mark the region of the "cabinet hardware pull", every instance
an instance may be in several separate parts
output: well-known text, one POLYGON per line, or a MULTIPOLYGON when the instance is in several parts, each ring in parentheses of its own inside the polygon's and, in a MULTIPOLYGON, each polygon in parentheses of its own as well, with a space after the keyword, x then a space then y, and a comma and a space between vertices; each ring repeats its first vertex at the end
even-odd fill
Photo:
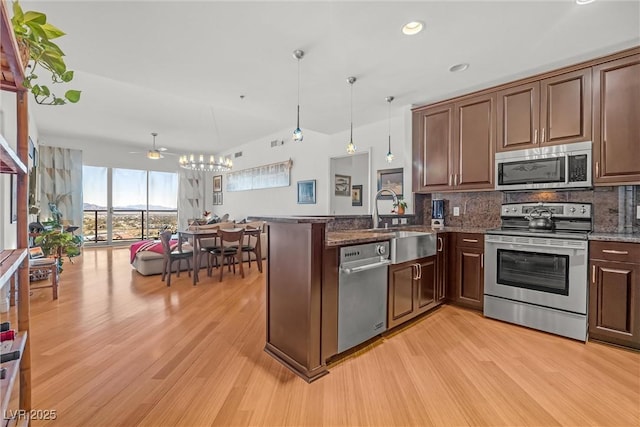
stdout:
POLYGON ((596 284, 596 279, 595 275, 596 275, 595 269, 595 265, 592 265, 592 283, 596 284))
POLYGON ((418 264, 419 270, 419 279, 423 278, 422 277, 422 268, 421 264, 418 264))
POLYGON ((456 174, 454 174, 454 186, 457 186, 458 185, 458 181, 457 179, 458 175, 456 174))
POLYGON ((482 252, 481 257, 481 268, 484 268, 484 255, 482 252))
POLYGON ((617 250, 603 249, 602 251, 603 253, 614 254, 624 255, 628 255, 628 251, 621 251, 617 250))
POLYGON ((437 249, 437 252, 442 252, 443 248, 443 241, 441 237, 438 237, 437 240, 439 245, 437 249))
POLYGON ((474 243, 478 243, 478 239, 471 239, 463 238, 464 243, 465 242, 474 243))
POLYGON ((538 131, 536 128, 534 131, 534 139, 533 143, 536 144, 537 144, 538 138, 538 131))
POLYGON ((599 170, 599 162, 596 162, 595 165, 595 173, 596 177, 600 177, 599 170))
POLYGON ((415 272, 413 276, 413 280, 417 280, 418 278, 418 264, 413 264, 412 267, 412 269, 415 268, 415 272))
POLYGON ((547 129, 543 127, 542 129, 541 142, 544 143, 545 141, 545 129, 547 129))
POLYGON ((452 184, 452 175, 450 174, 449 176, 448 185, 451 186, 452 184))

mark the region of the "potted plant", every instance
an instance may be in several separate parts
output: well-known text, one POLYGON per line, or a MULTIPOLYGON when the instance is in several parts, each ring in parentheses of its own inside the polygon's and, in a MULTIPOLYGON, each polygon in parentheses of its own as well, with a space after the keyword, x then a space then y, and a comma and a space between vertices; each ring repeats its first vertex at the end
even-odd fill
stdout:
POLYGON ((403 215, 405 212, 406 207, 407 209, 407 203, 402 197, 398 197, 397 202, 394 202, 393 205, 398 215, 403 215))
POLYGON ((39 67, 51 73, 52 84, 69 83, 74 78, 74 72, 67 69, 64 59, 65 54, 53 40, 66 34, 63 31, 47 22, 46 15, 40 12, 32 11, 23 12, 19 2, 15 1, 13 5, 13 16, 11 20, 15 36, 21 53, 24 64, 28 69, 23 82, 23 86, 30 90, 38 104, 49 105, 63 105, 69 102, 74 103, 79 102, 81 91, 68 89, 62 97, 56 96, 47 85, 37 83, 39 67))
POLYGON ((35 238, 35 244, 41 247, 44 253, 49 256, 53 256, 57 258, 58 267, 58 271, 62 273, 62 255, 67 255, 69 258, 80 255, 80 249, 79 236, 64 231, 59 228, 54 228, 54 229, 43 231, 35 238))

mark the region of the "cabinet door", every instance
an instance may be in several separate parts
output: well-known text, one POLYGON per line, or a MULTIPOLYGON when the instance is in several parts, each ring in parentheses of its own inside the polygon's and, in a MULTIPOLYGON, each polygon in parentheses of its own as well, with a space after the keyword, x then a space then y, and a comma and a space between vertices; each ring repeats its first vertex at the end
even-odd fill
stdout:
POLYGON ((590 337, 596 339, 636 348, 640 348, 640 265, 602 261, 591 261, 591 269, 592 279, 590 284, 589 331, 590 337))
POLYGON ((447 272, 448 268, 447 255, 447 251, 448 247, 447 242, 447 233, 439 233, 437 237, 436 273, 436 303, 442 303, 447 296, 446 293, 446 283, 448 275, 447 272))
POLYGON ((417 275, 417 269, 415 264, 402 264, 398 266, 393 266, 389 268, 388 312, 388 328, 394 327, 413 317, 414 313, 414 287, 413 283, 414 279, 417 275))
POLYGON ((602 185, 623 184, 640 184, 640 119, 640 54, 618 60, 608 62, 593 68, 593 129, 594 183, 602 185))
POLYGON ((455 104, 454 115, 454 136, 453 157, 455 161, 454 174, 454 185, 457 190, 494 188, 494 152, 496 141, 496 94, 489 94, 468 99, 455 104))
POLYGON ((541 80, 540 129, 540 144, 551 145, 587 141, 591 141, 591 69, 589 68, 541 80))
POLYGON ((456 265, 457 295, 456 302, 467 307, 483 310, 484 274, 484 257, 483 250, 478 248, 462 247, 458 247, 456 251, 456 265))
POLYGON ((437 283, 437 266, 436 255, 422 260, 418 263, 419 267, 419 273, 417 281, 416 279, 417 297, 417 314, 428 310, 436 305, 436 297, 437 293, 436 289, 437 283))
POLYGON ((533 144, 538 144, 539 112, 539 82, 535 82, 499 91, 497 95, 498 130, 496 150, 499 152, 520 149, 531 148, 533 144))
POLYGON ((431 108, 413 114, 413 133, 414 187, 415 191, 422 191, 445 190, 451 188, 453 179, 452 166, 452 149, 451 145, 452 137, 453 111, 453 104, 431 108))

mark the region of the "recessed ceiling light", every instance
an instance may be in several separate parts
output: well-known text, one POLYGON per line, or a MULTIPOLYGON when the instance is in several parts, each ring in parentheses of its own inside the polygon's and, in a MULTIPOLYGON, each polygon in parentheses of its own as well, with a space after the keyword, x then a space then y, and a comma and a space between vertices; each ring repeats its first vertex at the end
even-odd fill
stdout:
POLYGON ((403 34, 408 35, 415 35, 422 31, 424 27, 424 23, 419 21, 411 21, 403 26, 402 29, 403 34))
POLYGON ((585 5, 593 2, 596 0, 576 0, 576 4, 581 5, 585 5))
POLYGON ((451 66, 449 69, 450 72, 459 72, 467 70, 469 68, 469 64, 467 63, 462 63, 451 66))

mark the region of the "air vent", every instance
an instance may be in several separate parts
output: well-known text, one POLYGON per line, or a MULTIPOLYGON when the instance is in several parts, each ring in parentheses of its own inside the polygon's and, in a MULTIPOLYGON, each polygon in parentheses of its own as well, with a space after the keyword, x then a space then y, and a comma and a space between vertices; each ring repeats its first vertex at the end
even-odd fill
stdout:
POLYGON ((279 146, 284 145, 284 140, 274 140, 270 142, 270 144, 271 148, 279 146))
POLYGON ((235 158, 242 157, 243 153, 241 150, 240 152, 236 152, 234 155, 235 158))

